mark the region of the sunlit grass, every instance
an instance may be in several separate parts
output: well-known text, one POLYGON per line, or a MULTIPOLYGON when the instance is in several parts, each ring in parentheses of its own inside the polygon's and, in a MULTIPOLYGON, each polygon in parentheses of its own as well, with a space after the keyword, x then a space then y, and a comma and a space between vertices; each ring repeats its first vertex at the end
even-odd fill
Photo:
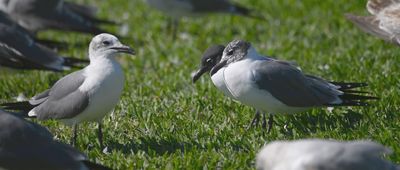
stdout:
MULTIPOLYGON (((343 14, 349 12, 360 14, 366 14, 364 7, 366 2, 359 1, 315 0, 287 0, 283 1, 267 0, 237 0, 237 2, 256 9, 267 18, 266 22, 241 17, 225 15, 212 15, 200 18, 186 18, 181 21, 179 38, 174 41, 166 30, 168 18, 137 0, 85 0, 84 2, 98 5, 100 17, 114 18, 129 25, 130 32, 123 41, 136 49, 138 55, 134 58, 120 57, 126 74, 126 84, 123 96, 113 115, 104 119, 105 143, 111 150, 109 154, 103 154, 97 141, 94 124, 88 123, 81 126, 78 142, 78 149, 88 154, 91 159, 117 169, 203 169, 203 167, 229 169, 253 169, 255 155, 263 144, 275 140, 286 140, 306 138, 329 138, 341 140, 370 139, 392 148, 396 152, 389 158, 393 161, 400 162, 399 132, 400 86, 400 60, 398 47, 386 43, 374 37, 363 33, 345 19, 343 14), (338 108, 329 113, 326 109, 316 109, 300 114, 275 117, 276 123, 272 133, 267 134, 260 128, 245 130, 254 115, 254 110, 228 99, 211 84, 209 76, 205 76, 196 84, 191 84, 190 73, 197 69, 202 52, 211 44, 216 43, 226 44, 233 39, 244 39, 250 41, 258 51, 266 55, 272 55, 285 60, 294 60, 301 66, 304 72, 321 76, 329 80, 367 82, 370 86, 365 88, 382 99, 369 107, 338 108)), ((11 100, 21 92, 29 97, 47 88, 65 73, 52 73, 36 71, 12 71, 6 70, 0 72, 0 96, 3 101, 11 100)), ((63 40, 72 43, 89 43, 91 36, 58 32, 45 32, 39 36, 63 40)), ((72 133, 70 128, 54 121, 40 122, 47 126, 61 141, 69 143, 72 133)), ((59 52, 64 55, 84 58, 87 54, 87 46, 59 52)), ((110 31, 118 32, 119 28, 107 27, 110 31)))

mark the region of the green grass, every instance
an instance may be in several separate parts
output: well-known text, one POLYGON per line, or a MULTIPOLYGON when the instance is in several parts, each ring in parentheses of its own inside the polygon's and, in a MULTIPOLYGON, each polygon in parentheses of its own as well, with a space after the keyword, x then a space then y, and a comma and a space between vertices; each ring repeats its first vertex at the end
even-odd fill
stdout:
MULTIPOLYGON (((126 84, 121 101, 115 109, 113 116, 104 117, 105 144, 111 148, 111 154, 103 154, 99 147, 96 136, 96 126, 92 123, 87 123, 80 126, 77 148, 89 155, 90 159, 117 169, 254 169, 255 154, 266 143, 276 140, 290 140, 306 138, 318 138, 344 140, 371 139, 394 149, 394 154, 387 158, 400 164, 400 133, 400 113, 400 65, 399 48, 362 32, 344 18, 344 13, 366 14, 364 1, 312 0, 287 0, 283 1, 269 0, 237 0, 237 2, 255 8, 266 16, 266 22, 228 15, 214 15, 198 18, 188 18, 181 21, 179 40, 173 41, 169 33, 165 30, 168 18, 138 0, 109 0, 105 1, 85 0, 84 2, 99 5, 99 15, 103 17, 116 18, 129 24, 130 30, 128 37, 124 42, 134 47, 138 53, 135 58, 121 57, 126 77, 126 84), (246 129, 254 114, 254 109, 242 105, 227 98, 213 86, 209 76, 205 76, 196 84, 191 83, 190 73, 197 69, 202 52, 211 44, 216 43, 226 44, 234 39, 244 39, 250 41, 259 52, 266 55, 272 55, 285 60, 294 60, 301 66, 304 72, 321 76, 328 80, 368 82, 370 86, 365 88, 382 99, 369 107, 349 107, 337 108, 330 112, 325 109, 316 109, 293 115, 279 115, 275 117, 276 123, 272 132, 266 135, 261 128, 246 129)), ((21 92, 29 96, 46 89, 59 78, 67 73, 53 73, 37 71, 14 71, 6 70, 0 72, 0 98, 4 101, 10 101, 21 92)), ((39 122, 48 127, 62 142, 69 142, 72 133, 72 129, 55 121, 39 122)), ((41 33, 42 37, 64 40, 72 43, 89 41, 91 36, 57 32, 41 33)), ((64 55, 86 57, 87 47, 71 49, 60 53, 64 55)), ((110 26, 109 30, 118 31, 110 26)))

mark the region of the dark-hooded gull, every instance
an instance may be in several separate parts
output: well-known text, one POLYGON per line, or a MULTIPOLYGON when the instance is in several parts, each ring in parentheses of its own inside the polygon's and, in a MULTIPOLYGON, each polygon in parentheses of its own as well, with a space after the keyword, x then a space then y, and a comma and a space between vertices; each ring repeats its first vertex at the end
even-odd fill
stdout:
MULTIPOLYGON (((320 78, 310 75, 303 74, 299 68, 291 63, 275 59, 262 56, 253 48, 249 42, 238 40, 234 40, 228 44, 226 48, 220 45, 210 47, 203 56, 200 68, 192 77, 194 83, 202 74, 210 71, 211 79, 215 86, 227 96, 244 104, 255 108, 257 111, 256 115, 251 124, 251 126, 258 122, 260 115, 259 111, 268 112, 270 115, 268 133, 271 129, 273 120, 272 114, 288 114, 305 111, 309 109, 317 107, 340 106, 366 106, 366 100, 377 98, 369 96, 363 96, 364 92, 356 91, 352 89, 365 86, 365 83, 349 83, 329 82, 320 78)), ((266 127, 266 120, 264 112, 263 126, 266 127)))
POLYGON ((390 154, 391 150, 377 143, 369 141, 341 141, 314 139, 304 139, 306 140, 290 141, 275 141, 268 144, 257 154, 256 165, 257 170, 399 170, 400 167, 382 158, 383 154, 390 154))
POLYGON ((351 14, 347 14, 346 17, 361 29, 366 32, 370 34, 374 35, 380 38, 398 45, 400 45, 400 0, 369 0, 367 4, 367 9, 371 15, 369 16, 358 16, 351 14))
POLYGON ((110 168, 90 162, 84 154, 65 144, 53 140, 53 136, 46 128, 10 113, 0 110, 0 169, 11 170, 70 170, 106 170, 110 168))
POLYGON ((83 69, 72 73, 64 77, 58 81, 49 89, 35 96, 28 102, 3 104, 5 109, 14 110, 22 110, 26 111, 29 117, 36 117, 40 120, 53 119, 59 120, 66 124, 74 126, 74 136, 72 142, 75 145, 77 134, 77 125, 82 122, 87 121, 93 121, 98 122, 99 126, 98 132, 99 142, 103 149, 101 121, 106 114, 110 113, 119 101, 124 85, 124 76, 122 68, 115 58, 119 53, 125 53, 133 55, 134 51, 129 47, 124 45, 113 35, 103 33, 94 37, 91 42, 89 48, 89 52, 90 64, 83 69))

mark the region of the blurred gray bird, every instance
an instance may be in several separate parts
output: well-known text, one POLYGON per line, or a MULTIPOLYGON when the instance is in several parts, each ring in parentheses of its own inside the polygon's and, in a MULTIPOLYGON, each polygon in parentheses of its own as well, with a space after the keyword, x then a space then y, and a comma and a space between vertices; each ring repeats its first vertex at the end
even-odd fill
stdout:
POLYGON ((96 18, 94 14, 94 8, 87 6, 75 4, 70 2, 66 2, 62 0, 2 0, 0 8, 9 15, 22 26, 33 33, 43 30, 52 29, 80 32, 94 34, 98 34, 106 32, 97 26, 100 24, 116 24, 115 22, 96 18))
POLYGON ((67 57, 63 57, 57 54, 36 41, 29 32, 20 26, 8 17, 6 13, 0 12, 0 65, 3 66, 18 69, 34 69, 56 71, 62 71, 69 68, 74 67, 79 67, 83 64, 87 64, 89 60, 85 60, 67 57))
POLYGON ((358 16, 351 14, 346 14, 346 18, 348 19, 364 31, 368 33, 376 36, 387 41, 395 44, 400 45, 400 0, 369 0, 367 4, 367 10, 372 15, 368 16, 358 16))
POLYGON ((7 110, 21 111, 28 117, 36 117, 40 120, 55 119, 59 120, 66 124, 74 126, 74 133, 71 144, 75 145, 77 136, 77 127, 79 123, 87 121, 93 121, 98 122, 98 137, 101 148, 103 148, 102 131, 102 118, 112 111, 119 101, 124 85, 124 76, 123 71, 120 65, 117 61, 115 57, 121 53, 125 53, 133 55, 134 51, 129 47, 124 45, 113 35, 103 33, 94 37, 91 42, 89 48, 89 52, 90 64, 83 69, 72 73, 62 78, 58 81, 49 89, 35 96, 30 100, 26 102, 10 103, 1 104, 7 110))
POLYGON ((399 170, 400 167, 382 158, 383 154, 389 154, 393 151, 377 143, 369 141, 356 141, 342 142, 333 140, 307 139, 306 140, 290 141, 275 141, 268 144, 257 154, 256 165, 257 170, 399 170))
POLYGON ((69 170, 73 169, 80 170, 106 170, 111 169, 106 167, 89 161, 89 160, 84 154, 65 144, 53 140, 53 136, 46 128, 10 113, 0 110, 0 169, 11 170, 17 169, 20 170, 69 170))
POLYGON ((223 13, 244 16, 257 19, 265 20, 265 18, 256 14, 253 10, 250 9, 229 1, 230 0, 145 0, 149 5, 163 12, 173 18, 172 29, 175 36, 178 24, 178 20, 182 17, 186 17, 197 16, 204 14, 211 13, 223 13))
POLYGON ((263 127, 267 126, 265 112, 270 113, 268 132, 271 130, 273 121, 273 114, 290 114, 305 111, 312 108, 334 106, 363 106, 367 105, 366 101, 378 98, 370 96, 365 96, 365 92, 353 90, 356 88, 368 85, 364 83, 354 83, 330 82, 312 75, 306 75, 296 66, 289 62, 279 60, 263 56, 256 51, 249 42, 238 40, 234 40, 228 44, 226 48, 220 45, 211 47, 204 53, 200 67, 191 77, 194 83, 206 72, 210 72, 211 78, 215 86, 227 96, 244 104, 255 108, 257 112, 250 126, 257 124, 260 118, 260 111, 264 112, 263 123, 263 127))
MULTIPOLYGON (((55 41, 53 40, 41 39, 37 37, 28 30, 27 30, 21 26, 16 22, 7 14, 0 10, 0 24, 4 24, 10 27, 11 27, 22 34, 23 34, 32 38, 33 39, 38 43, 52 49, 64 49, 68 46, 67 43, 63 42, 55 41)), ((1 5, 1 0, 0 3, 1 5)))

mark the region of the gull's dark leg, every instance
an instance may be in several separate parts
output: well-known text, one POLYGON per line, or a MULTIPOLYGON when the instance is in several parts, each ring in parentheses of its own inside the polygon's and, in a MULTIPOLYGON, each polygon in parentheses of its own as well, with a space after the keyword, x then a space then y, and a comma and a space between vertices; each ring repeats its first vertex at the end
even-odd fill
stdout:
POLYGON ((265 129, 266 129, 267 122, 266 119, 266 114, 267 113, 263 112, 263 117, 262 128, 265 129))
POLYGON ((76 146, 77 134, 78 125, 76 124, 74 124, 73 127, 73 136, 71 141, 71 145, 74 147, 76 146))
POLYGON ((250 128, 255 126, 258 125, 260 117, 260 112, 257 110, 255 115, 251 123, 248 127, 249 130, 250 128))
POLYGON ((172 36, 173 40, 176 40, 177 39, 177 35, 179 24, 179 23, 178 19, 174 18, 172 20, 172 36))
POLYGON ((173 20, 173 18, 169 18, 167 22, 167 25, 166 30, 169 35, 172 31, 173 23, 174 18, 173 20))
POLYGON ((272 129, 274 120, 273 122, 273 114, 270 114, 268 122, 268 128, 267 133, 271 133, 270 132, 272 129))
POLYGON ((174 18, 170 18, 168 21, 167 26, 167 33, 172 35, 173 40, 176 40, 177 36, 177 34, 179 23, 178 19, 174 18))
POLYGON ((101 123, 100 123, 98 123, 98 139, 100 144, 100 148, 103 149, 104 148, 103 141, 102 125, 101 123))

